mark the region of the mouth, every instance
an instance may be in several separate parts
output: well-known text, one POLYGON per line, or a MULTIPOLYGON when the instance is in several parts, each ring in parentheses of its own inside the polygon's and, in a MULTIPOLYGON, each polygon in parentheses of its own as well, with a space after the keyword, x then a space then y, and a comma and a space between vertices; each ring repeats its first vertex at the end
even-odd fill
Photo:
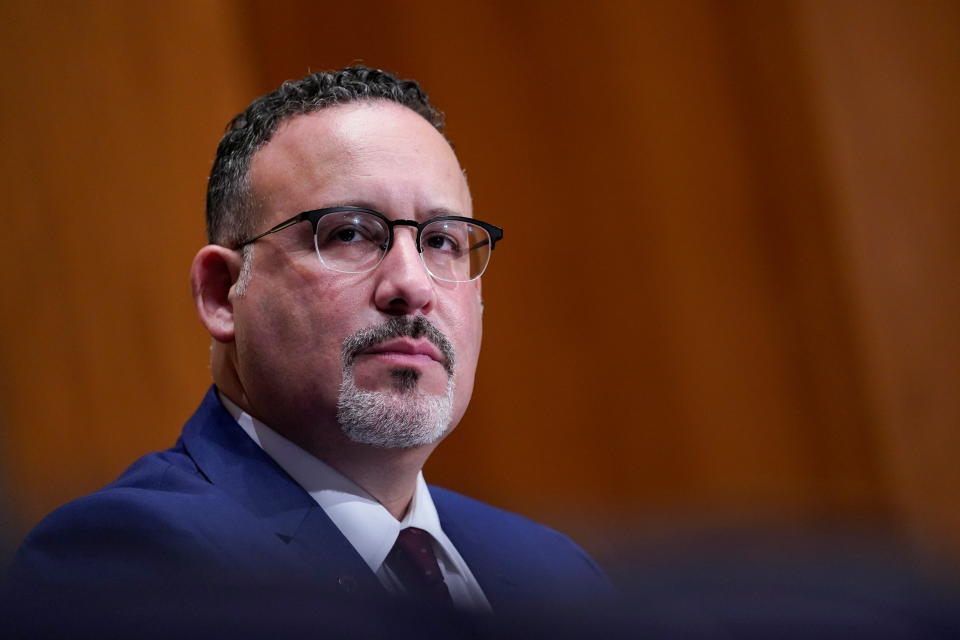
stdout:
POLYGON ((345 368, 351 367, 355 358, 364 357, 387 359, 400 366, 426 366, 433 362, 439 363, 445 370, 448 376, 453 376, 455 363, 455 350, 449 339, 428 320, 423 316, 410 317, 398 316, 389 319, 380 324, 363 329, 349 336, 344 340, 342 355, 345 368))
POLYGON ((428 364, 433 361, 446 367, 445 359, 438 348, 429 341, 420 339, 397 338, 378 343, 363 351, 358 355, 365 356, 378 356, 402 364, 428 364))

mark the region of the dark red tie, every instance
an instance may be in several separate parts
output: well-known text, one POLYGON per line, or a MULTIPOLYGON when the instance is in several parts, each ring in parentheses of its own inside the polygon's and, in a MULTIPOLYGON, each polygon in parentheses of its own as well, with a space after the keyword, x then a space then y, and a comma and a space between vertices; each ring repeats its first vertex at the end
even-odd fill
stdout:
POLYGON ((452 600, 433 550, 433 541, 431 535, 425 531, 414 527, 409 527, 400 531, 396 542, 386 560, 403 585, 409 596, 437 605, 452 607, 452 600))

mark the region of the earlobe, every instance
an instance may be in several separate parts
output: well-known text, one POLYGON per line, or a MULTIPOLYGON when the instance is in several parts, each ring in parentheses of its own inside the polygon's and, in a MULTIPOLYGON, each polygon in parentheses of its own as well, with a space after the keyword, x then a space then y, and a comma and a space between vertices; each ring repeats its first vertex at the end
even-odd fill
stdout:
POLYGON ((233 306, 230 296, 231 289, 239 275, 241 264, 241 259, 238 253, 217 245, 207 245, 199 250, 192 263, 190 275, 192 293, 200 320, 213 338, 219 342, 232 342, 234 338, 234 323, 233 306))

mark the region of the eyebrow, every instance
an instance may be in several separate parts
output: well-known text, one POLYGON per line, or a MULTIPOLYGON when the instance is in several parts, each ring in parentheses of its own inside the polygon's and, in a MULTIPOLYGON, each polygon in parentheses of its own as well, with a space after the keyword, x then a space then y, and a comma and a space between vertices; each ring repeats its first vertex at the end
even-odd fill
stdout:
MULTIPOLYGON (((471 217, 455 210, 444 207, 435 207, 426 211, 426 215, 422 217, 418 216, 415 219, 424 220, 444 216, 452 216, 471 217)), ((354 206, 374 210, 384 215, 388 215, 380 207, 376 206, 373 202, 365 200, 351 200, 328 205, 329 207, 344 206, 354 206)))

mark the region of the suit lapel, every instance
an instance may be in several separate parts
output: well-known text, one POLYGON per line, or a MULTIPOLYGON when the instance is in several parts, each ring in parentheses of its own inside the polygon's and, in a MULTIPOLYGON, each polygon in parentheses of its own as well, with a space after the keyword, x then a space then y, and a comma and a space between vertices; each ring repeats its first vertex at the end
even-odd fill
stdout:
POLYGON ((491 544, 481 536, 484 528, 490 524, 471 516, 469 509, 465 509, 456 495, 450 492, 430 487, 431 494, 438 512, 441 527, 469 567, 495 612, 507 609, 520 591, 522 585, 515 578, 516 571, 511 571, 511 562, 505 557, 502 549, 491 548, 491 544))
POLYGON ((265 528, 276 536, 276 541, 285 548, 294 551, 326 585, 351 591, 382 594, 384 589, 361 557, 310 495, 291 478, 254 442, 248 437, 219 401, 212 386, 200 406, 184 427, 182 441, 201 472, 211 483, 249 511, 265 528))

